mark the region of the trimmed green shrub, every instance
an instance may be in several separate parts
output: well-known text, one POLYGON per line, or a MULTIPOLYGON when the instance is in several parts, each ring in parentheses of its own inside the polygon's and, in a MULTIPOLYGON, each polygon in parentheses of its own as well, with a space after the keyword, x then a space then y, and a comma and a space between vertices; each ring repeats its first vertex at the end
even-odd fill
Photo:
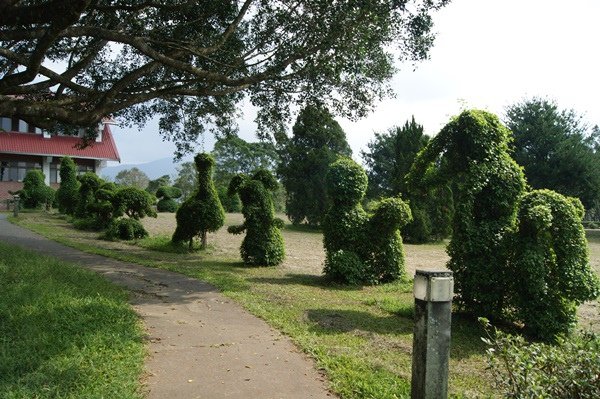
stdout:
POLYGON ((114 202, 120 210, 120 213, 124 213, 129 217, 138 220, 147 216, 154 217, 158 216, 152 207, 153 203, 153 198, 149 193, 142 189, 131 186, 126 187, 118 188, 114 196, 114 202))
POLYGON ((283 226, 283 221, 274 217, 274 211, 272 197, 272 192, 277 189, 278 183, 269 171, 260 169, 250 177, 243 175, 237 175, 231 181, 228 191, 230 195, 239 194, 242 204, 242 213, 244 217, 244 224, 237 226, 230 226, 227 231, 235 235, 247 231, 240 249, 242 259, 246 265, 258 265, 271 266, 280 264, 285 256, 284 243, 280 230, 283 226))
POLYGON ((157 189, 155 196, 159 199, 157 206, 157 212, 176 212, 178 205, 177 201, 174 200, 182 196, 182 192, 180 188, 169 186, 163 186, 157 189))
POLYGON ((211 155, 204 153, 200 153, 195 156, 195 164, 198 174, 198 186, 192 196, 182 203, 176 213, 177 227, 172 238, 173 243, 176 244, 186 241, 189 243, 189 249, 192 249, 194 237, 199 235, 201 239, 201 247, 206 249, 207 243, 207 233, 217 230, 223 226, 225 217, 223 208, 221 204, 212 179, 212 171, 214 168, 215 162, 211 155))
POLYGON ((44 183, 45 177, 41 170, 34 169, 27 172, 23 181, 23 188, 17 192, 19 194, 21 202, 25 208, 32 208, 30 209, 38 208, 42 206, 50 207, 54 199, 55 191, 44 183))
POLYGON ((76 178, 80 182, 78 199, 75 212, 75 216, 79 218, 86 218, 90 216, 88 212, 88 205, 95 202, 95 192, 99 189, 103 182, 95 173, 88 172, 76 178))
POLYGON ((113 220, 123 214, 116 196, 117 187, 114 183, 106 182, 93 173, 90 172, 78 177, 80 183, 79 194, 75 215, 79 220, 74 223, 76 228, 92 230, 101 230, 108 227, 113 220))
POLYGON ((577 305, 583 301, 597 297, 600 290, 598 280, 591 270, 587 258, 587 248, 581 221, 584 211, 580 202, 546 190, 536 191, 526 194, 526 183, 522 170, 509 155, 510 131, 501 125, 497 117, 484 111, 464 111, 448 123, 417 157, 407 179, 415 190, 431 185, 452 183, 455 207, 452 238, 447 250, 451 258, 447 267, 454 272, 456 297, 455 302, 459 308, 478 316, 484 316, 525 324, 526 331, 546 340, 551 339, 556 333, 569 331, 575 319, 577 305))
POLYGON ((595 399, 600 397, 600 337, 592 333, 581 333, 570 338, 560 337, 555 345, 538 343, 528 344, 522 336, 513 336, 492 328, 487 321, 483 320, 489 338, 482 339, 491 347, 487 350, 488 356, 488 369, 492 374, 499 392, 506 398, 595 399))
POLYGON ((77 178, 77 170, 76 165, 70 157, 64 157, 61 159, 60 170, 60 180, 61 178, 60 186, 56 193, 56 197, 58 202, 58 208, 60 213, 71 215, 75 213, 79 196, 79 190, 80 184, 77 178))
POLYGON ((112 221, 110 225, 105 234, 106 239, 115 239, 128 240, 139 239, 143 238, 148 237, 148 233, 143 226, 138 220, 130 218, 120 218, 112 221))
POLYGON ((594 272, 590 267, 585 234, 581 221, 583 215, 581 203, 577 200, 567 198, 560 194, 549 190, 536 190, 526 194, 520 202, 518 230, 512 245, 514 252, 509 264, 513 283, 515 318, 525 324, 528 333, 545 340, 551 340, 559 334, 568 333, 575 325, 577 320, 576 309, 584 301, 596 298, 600 293, 600 282, 594 272))
POLYGON ((364 283, 370 284, 391 281, 404 275, 404 260, 402 242, 399 229, 410 220, 411 215, 409 206, 399 198, 390 198, 374 203, 372 212, 367 214, 361 204, 367 188, 367 177, 365 171, 355 162, 348 158, 342 158, 330 165, 327 177, 327 191, 332 203, 323 222, 324 245, 326 252, 326 259, 323 273, 333 280, 343 283, 355 284, 364 283))

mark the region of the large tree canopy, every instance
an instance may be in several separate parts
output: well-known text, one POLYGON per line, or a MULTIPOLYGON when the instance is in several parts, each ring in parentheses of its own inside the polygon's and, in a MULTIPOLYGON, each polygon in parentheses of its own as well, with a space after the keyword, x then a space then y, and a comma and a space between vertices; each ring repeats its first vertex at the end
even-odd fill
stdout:
POLYGON ((68 126, 92 126, 107 115, 121 116, 124 122, 141 123, 156 114, 162 115, 160 126, 165 137, 178 142, 181 150, 186 150, 208 124, 225 133, 232 127, 237 105, 247 94, 251 103, 259 108, 258 121, 272 132, 289 120, 289 104, 304 104, 311 99, 326 100, 329 107, 347 116, 362 116, 377 99, 389 94, 388 82, 394 71, 393 54, 403 61, 424 60, 433 42, 431 12, 447 4, 450 0, 343 0, 334 2, 319 0, 290 1, 286 0, 203 1, 175 0, 1 0, 0 5, 0 116, 17 117, 46 129, 68 126))
POLYGON ((506 126, 514 133, 514 158, 522 166, 529 183, 534 188, 547 188, 558 191, 562 194, 579 198, 588 209, 598 205, 600 198, 600 153, 597 149, 600 145, 600 133, 597 127, 591 128, 583 122, 582 117, 573 110, 561 110, 555 102, 538 98, 532 98, 508 107, 506 113, 506 126))

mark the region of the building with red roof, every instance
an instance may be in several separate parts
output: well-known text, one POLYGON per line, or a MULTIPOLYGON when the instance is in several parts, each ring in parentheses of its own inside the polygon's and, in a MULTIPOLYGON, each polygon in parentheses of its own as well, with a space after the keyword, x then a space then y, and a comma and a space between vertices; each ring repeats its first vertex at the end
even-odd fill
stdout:
POLYGON ((0 118, 0 201, 12 198, 11 192, 20 190, 23 186, 22 181, 29 169, 41 169, 45 176, 46 183, 54 188, 58 187, 60 182, 59 167, 62 156, 69 156, 74 160, 78 168, 78 173, 82 174, 89 171, 97 173, 105 166, 107 161, 120 161, 120 157, 110 129, 111 120, 106 120, 99 126, 97 139, 81 149, 82 135, 72 136, 48 133, 29 125, 23 121, 13 118, 0 118))

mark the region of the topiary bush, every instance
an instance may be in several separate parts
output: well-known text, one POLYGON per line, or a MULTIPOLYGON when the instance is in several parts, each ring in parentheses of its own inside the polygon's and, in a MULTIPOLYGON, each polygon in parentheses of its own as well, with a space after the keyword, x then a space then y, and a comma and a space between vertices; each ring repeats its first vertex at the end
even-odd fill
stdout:
POLYGON ((374 204, 371 213, 366 213, 361 204, 367 188, 367 177, 365 171, 355 162, 348 158, 342 158, 330 165, 326 180, 328 195, 333 203, 323 220, 324 245, 326 252, 326 259, 323 272, 331 279, 342 283, 355 284, 366 283, 370 284, 391 281, 402 276, 404 272, 404 255, 399 229, 411 219, 410 207, 399 198, 388 198, 374 204))
POLYGON ((138 220, 130 218, 120 218, 112 221, 110 225, 105 234, 106 239, 115 239, 128 240, 139 239, 143 238, 148 237, 148 233, 143 226, 138 220))
POLYGON ((123 214, 121 207, 117 199, 117 187, 114 183, 106 182, 93 173, 90 172, 78 177, 80 183, 79 194, 75 215, 79 219, 74 222, 75 227, 82 229, 93 230, 101 230, 107 228, 113 220, 123 214))
POLYGON ((258 265, 271 266, 280 264, 285 256, 284 244, 280 229, 284 226, 283 221, 274 217, 272 194, 278 187, 277 181, 269 171, 260 169, 250 177, 245 175, 237 175, 231 180, 228 191, 230 195, 239 194, 242 204, 242 213, 244 217, 244 224, 237 226, 230 226, 227 231, 235 235, 247 231, 240 249, 241 257, 246 265, 258 265))
POLYGON ((124 213, 129 217, 138 220, 147 216, 154 217, 158 217, 152 207, 153 203, 153 199, 152 195, 142 189, 131 186, 125 186, 127 187, 118 188, 114 195, 114 201, 120 212, 124 213))
POLYGON ((172 241, 175 245, 187 241, 189 244, 189 249, 192 249, 194 237, 199 235, 201 239, 201 247, 206 249, 207 243, 207 233, 218 230, 224 223, 225 214, 217 193, 212 177, 212 172, 214 168, 215 162, 211 155, 204 153, 196 154, 194 161, 198 174, 198 185, 192 196, 182 203, 176 213, 177 227, 173 235, 172 241))
POLYGON ((45 206, 50 207, 54 199, 55 191, 45 184, 45 176, 41 170, 34 169, 27 172, 23 181, 23 188, 18 193, 24 207, 27 208, 37 208, 41 206, 45 206))
POLYGON ((581 204, 549 191, 526 193, 526 184, 522 168, 510 157, 508 145, 511 139, 510 131, 501 124, 496 116, 486 112, 470 110, 451 120, 417 157, 408 176, 412 190, 426 189, 429 185, 452 184, 455 208, 452 238, 447 250, 451 258, 447 267, 454 272, 456 297, 455 302, 459 308, 478 316, 486 316, 524 324, 528 331, 544 339, 550 339, 558 332, 568 331, 575 318, 576 305, 599 294, 598 282, 587 261, 585 236, 581 227, 581 219, 584 212, 581 204))
POLYGON ((157 212, 176 212, 178 205, 177 201, 174 200, 182 196, 182 192, 180 188, 169 186, 163 186, 158 188, 155 195, 159 200, 157 204, 157 212))
POLYGON ((581 221, 583 214, 583 208, 579 200, 570 199, 551 190, 535 190, 525 195, 519 205, 518 228, 511 246, 513 250, 509 265, 513 283, 512 289, 514 302, 515 318, 525 324, 528 333, 544 340, 552 340, 556 335, 568 333, 575 325, 577 320, 576 309, 584 301, 596 298, 600 293, 600 285, 598 278, 590 267, 585 234, 581 221))
POLYGON ((57 198, 59 212, 68 215, 73 215, 76 209, 79 196, 79 190, 80 184, 77 178, 77 170, 76 165, 70 157, 64 157, 61 159, 60 170, 60 186, 56 193, 56 200, 57 198))

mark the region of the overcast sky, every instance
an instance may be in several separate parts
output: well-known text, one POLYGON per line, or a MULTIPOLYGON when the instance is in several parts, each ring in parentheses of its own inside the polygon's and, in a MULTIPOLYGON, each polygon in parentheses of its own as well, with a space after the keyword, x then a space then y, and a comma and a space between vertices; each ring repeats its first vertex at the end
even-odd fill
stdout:
MULTIPOLYGON (((429 60, 419 64, 414 71, 412 65, 397 65, 401 70, 393 80, 396 97, 377 104, 375 112, 365 119, 355 122, 338 119, 345 131, 356 160, 360 161, 359 153, 373 137, 374 133, 384 131, 393 126, 402 124, 413 115, 418 123, 424 124, 426 134, 434 135, 447 123, 450 117, 465 108, 485 109, 502 116, 506 106, 533 96, 555 99, 561 108, 573 108, 592 124, 600 124, 600 0, 454 0, 434 16, 437 38, 429 60)), ((133 164, 147 162, 173 155, 174 146, 159 137, 156 123, 150 123, 141 131, 112 127, 123 164, 133 164)), ((240 136, 247 140, 255 140, 252 111, 247 109, 244 120, 240 121, 240 136)), ((204 145, 204 150, 211 150, 213 139, 207 136, 204 145)))

